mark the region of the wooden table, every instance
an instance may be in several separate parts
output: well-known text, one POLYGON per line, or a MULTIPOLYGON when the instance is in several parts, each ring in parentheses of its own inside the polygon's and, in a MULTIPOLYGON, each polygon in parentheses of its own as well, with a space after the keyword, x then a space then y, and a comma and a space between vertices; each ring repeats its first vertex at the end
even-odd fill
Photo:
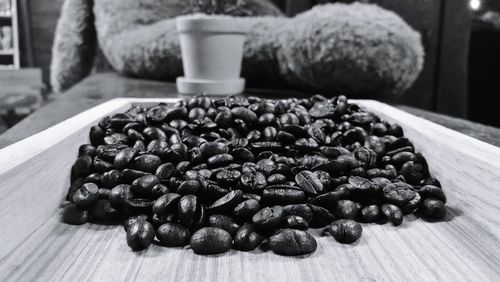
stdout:
MULTIPOLYGON (((156 281, 331 281, 337 279, 341 281, 377 280, 402 281, 500 281, 500 222, 498 218, 500 195, 497 185, 500 181, 500 153, 497 148, 471 139, 461 144, 456 138, 463 138, 452 132, 420 120, 410 123, 411 117, 392 108, 385 111, 400 119, 409 137, 413 140, 421 135, 420 125, 427 133, 419 140, 419 150, 425 154, 445 186, 448 197, 448 214, 443 222, 427 222, 412 215, 406 217, 402 226, 365 224, 362 239, 352 245, 342 245, 328 237, 318 238, 318 249, 313 255, 304 258, 279 256, 258 250, 247 253, 232 250, 228 253, 214 257, 196 256, 191 251, 177 248, 165 248, 154 245, 145 251, 134 253, 126 246, 123 227, 91 224, 72 226, 60 223, 54 209, 66 189, 60 184, 50 188, 53 179, 59 179, 59 184, 67 178, 65 170, 74 160, 73 152, 88 132, 88 128, 70 134, 66 141, 56 146, 51 138, 59 140, 58 134, 47 134, 37 146, 48 149, 35 156, 36 160, 24 161, 25 166, 18 166, 0 180, 0 221, 21 229, 29 229, 32 223, 39 227, 0 260, 0 281, 30 281, 35 280, 78 281, 82 280, 101 281, 156 281), (26 214, 24 206, 9 207, 9 203, 23 199, 34 207, 48 201, 47 197, 52 199, 49 212, 26 214), (444 146, 440 140, 451 140, 455 146, 444 146), (30 178, 23 174, 27 169, 36 173, 30 178), (24 218, 22 222, 10 222, 8 219, 24 218), (9 184, 9 179, 17 179, 18 185, 9 184), (43 162, 50 162, 50 170, 43 162)), ((47 127, 113 96, 165 96, 174 92, 173 86, 164 83, 124 79, 110 73, 90 78, 10 131, 15 133, 13 140, 47 127)), ((15 161, 27 158, 26 151, 35 150, 31 145, 6 158, 15 161)), ((73 122, 73 126, 96 122, 89 116, 73 122)), ((467 122, 456 120, 454 125, 466 126, 467 122)), ((4 231, 14 241, 12 229, 4 231)), ((318 236, 320 230, 311 230, 312 235, 318 236)), ((434 116, 445 120, 449 118, 434 116)))

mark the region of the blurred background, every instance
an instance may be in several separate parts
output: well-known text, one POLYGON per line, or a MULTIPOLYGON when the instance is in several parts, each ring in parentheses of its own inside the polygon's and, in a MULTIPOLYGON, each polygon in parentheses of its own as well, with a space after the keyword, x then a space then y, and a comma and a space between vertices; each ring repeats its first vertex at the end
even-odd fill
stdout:
MULTIPOLYGON (((500 113, 497 109, 500 101, 500 0, 381 0, 365 1, 361 2, 375 3, 395 12, 421 33, 426 53, 426 59, 424 69, 417 81, 408 92, 391 102, 410 106, 478 122, 500 128, 500 113)), ((0 133, 37 109, 50 98, 49 72, 52 46, 55 28, 63 0, 0 0, 0 133)), ((292 16, 317 4, 329 2, 342 2, 349 3, 355 1, 301 0, 273 0, 287 15, 292 16)))

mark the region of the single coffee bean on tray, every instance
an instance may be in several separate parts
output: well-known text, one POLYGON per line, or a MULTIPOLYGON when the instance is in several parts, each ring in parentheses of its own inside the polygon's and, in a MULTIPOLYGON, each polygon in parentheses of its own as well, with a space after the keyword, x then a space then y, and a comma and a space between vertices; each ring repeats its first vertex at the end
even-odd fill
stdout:
POLYGON ((215 254, 227 252, 231 247, 243 251, 251 251, 264 244, 278 255, 303 255, 316 251, 317 241, 306 231, 310 228, 325 228, 324 232, 343 244, 356 242, 363 232, 360 224, 385 223, 384 219, 396 226, 402 223, 405 215, 414 213, 428 220, 442 220, 446 214, 446 195, 440 182, 430 174, 427 162, 397 124, 391 124, 341 96, 329 98, 315 95, 304 99, 267 100, 255 97, 238 97, 210 98, 206 96, 196 96, 171 105, 135 106, 125 112, 106 117, 90 128, 88 139, 84 144, 76 144, 75 161, 67 170, 71 183, 66 199, 71 202, 61 205, 61 221, 78 226, 88 222, 98 224, 124 224, 127 244, 135 251, 146 249, 157 237, 160 247, 181 247, 189 244, 196 254, 215 254))

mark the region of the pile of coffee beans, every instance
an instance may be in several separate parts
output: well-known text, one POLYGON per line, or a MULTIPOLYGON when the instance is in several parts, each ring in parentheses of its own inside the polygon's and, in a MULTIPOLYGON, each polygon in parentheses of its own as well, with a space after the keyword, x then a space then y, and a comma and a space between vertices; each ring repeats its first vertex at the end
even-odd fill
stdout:
POLYGON ((281 255, 302 255, 314 252, 318 246, 316 240, 307 230, 311 228, 323 228, 323 235, 332 237, 340 243, 354 243, 362 236, 362 226, 358 223, 389 222, 396 226, 401 225, 406 214, 414 214, 433 220, 442 219, 446 213, 446 197, 438 180, 431 176, 425 159, 404 136, 401 126, 388 123, 341 96, 329 99, 317 94, 307 99, 268 100, 252 97, 232 97, 213 99, 201 95, 172 105, 160 104, 151 107, 135 106, 125 112, 106 117, 90 129, 90 144, 80 145, 77 159, 71 170, 71 184, 66 201, 62 206, 62 221, 72 225, 88 222, 124 224, 128 245, 134 250, 143 250, 153 243, 169 247, 189 246, 196 254, 218 254, 233 249, 250 252, 260 246, 281 255))

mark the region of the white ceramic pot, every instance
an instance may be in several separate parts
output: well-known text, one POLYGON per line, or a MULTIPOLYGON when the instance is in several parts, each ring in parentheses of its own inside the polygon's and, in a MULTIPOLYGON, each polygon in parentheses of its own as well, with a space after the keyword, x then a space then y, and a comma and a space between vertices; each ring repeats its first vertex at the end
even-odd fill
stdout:
POLYGON ((244 79, 240 78, 244 42, 247 29, 243 22, 228 16, 212 16, 196 14, 197 15, 181 16, 176 19, 177 28, 180 38, 184 76, 177 79, 177 83, 178 91, 183 94, 198 94, 202 93, 216 95, 222 95, 237 94, 243 91, 245 83, 244 79))

